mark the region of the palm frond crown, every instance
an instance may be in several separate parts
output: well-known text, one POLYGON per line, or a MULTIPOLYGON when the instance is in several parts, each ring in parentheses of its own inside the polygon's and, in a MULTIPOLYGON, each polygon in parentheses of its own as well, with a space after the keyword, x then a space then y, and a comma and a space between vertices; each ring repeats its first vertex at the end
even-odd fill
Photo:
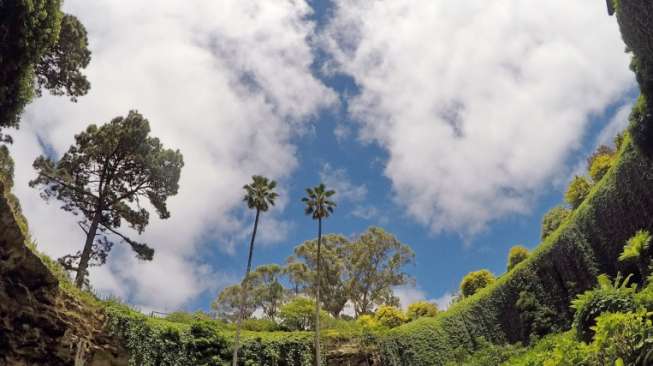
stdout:
POLYGON ((305 206, 305 214, 310 216, 314 219, 320 219, 329 217, 333 212, 337 204, 331 199, 336 193, 334 190, 327 190, 326 186, 322 183, 317 186, 312 188, 307 188, 306 191, 307 196, 301 199, 305 206))
POLYGON ((256 209, 264 212, 268 210, 270 206, 274 206, 275 200, 279 195, 274 190, 277 184, 275 180, 270 180, 264 176, 254 175, 252 178, 252 183, 242 186, 246 193, 243 199, 247 204, 249 209, 256 209))

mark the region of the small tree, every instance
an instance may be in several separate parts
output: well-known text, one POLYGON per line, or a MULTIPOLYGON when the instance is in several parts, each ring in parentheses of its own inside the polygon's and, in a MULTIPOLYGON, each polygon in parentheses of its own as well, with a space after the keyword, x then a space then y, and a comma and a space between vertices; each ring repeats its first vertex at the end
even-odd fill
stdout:
POLYGON ((242 317, 246 319, 251 317, 257 307, 253 299, 249 299, 246 305, 242 306, 242 289, 240 285, 236 284, 225 288, 221 291, 216 299, 212 302, 211 307, 219 318, 232 322, 237 322, 242 312, 242 317))
POLYGON ((628 240, 622 252, 619 257, 619 260, 623 262, 631 262, 636 264, 640 273, 641 279, 643 281, 647 278, 649 270, 648 271, 650 260, 649 252, 651 240, 651 236, 649 232, 645 230, 641 230, 628 240))
POLYGON ((571 209, 576 209, 583 202, 590 192, 591 186, 585 177, 579 176, 575 176, 571 182, 565 194, 565 201, 573 208, 571 209))
POLYGON ((283 302, 284 298, 284 287, 278 282, 279 277, 282 273, 282 268, 276 264, 269 264, 267 265, 258 266, 253 273, 253 284, 254 302, 262 307, 264 314, 270 319, 274 319, 277 314, 279 308, 283 302))
POLYGON ((183 161, 181 152, 164 148, 158 139, 150 136, 149 122, 135 111, 130 111, 126 118, 118 117, 99 127, 93 124, 83 132, 75 136, 75 143, 57 162, 46 156, 40 156, 33 164, 39 176, 30 182, 30 187, 39 187, 42 191, 42 197, 47 200, 54 198, 63 203, 62 209, 82 217, 79 224, 85 234, 86 239, 82 251, 61 258, 60 263, 68 270, 76 272, 75 285, 80 288, 84 285, 89 265, 100 265, 104 263, 115 239, 119 238, 129 244, 140 260, 151 260, 155 251, 147 245, 134 241, 117 230, 124 221, 141 234, 149 222, 149 211, 141 206, 141 200, 147 199, 162 220, 170 217, 166 202, 168 197, 176 194, 183 161))
POLYGON ((406 314, 408 318, 412 321, 417 319, 421 317, 434 317, 438 314, 438 309, 437 305, 431 302, 425 301, 419 301, 409 305, 406 314))
MULTIPOLYGON (((279 313, 280 324, 286 329, 293 331, 303 331, 312 329, 315 325, 315 315, 314 310, 316 305, 314 300, 303 296, 297 296, 280 308, 279 313)), ((324 321, 330 317, 325 311, 320 311, 320 319, 324 321)))
POLYGON ((528 258, 529 252, 527 248, 521 245, 517 245, 512 247, 509 252, 508 258, 507 271, 512 270, 515 266, 523 261, 528 258))
POLYGON ((473 295, 480 290, 495 282, 496 278, 491 272, 483 268, 482 270, 471 272, 464 277, 460 285, 461 291, 464 297, 468 297, 473 295))
POLYGON ((542 221, 541 232, 541 237, 542 241, 552 233, 557 230, 564 220, 568 217, 571 212, 569 209, 563 206, 556 206, 549 210, 544 216, 542 221))
MULTIPOLYGON (((324 184, 319 184, 317 187, 306 189, 307 196, 301 199, 305 206, 305 214, 311 216, 313 219, 318 221, 318 229, 316 279, 322 278, 321 277, 321 250, 322 228, 322 220, 330 216, 337 204, 331 198, 336 192, 332 190, 327 190, 324 184)), ((320 336, 320 281, 316 280, 315 313, 315 366, 321 366, 320 336)))

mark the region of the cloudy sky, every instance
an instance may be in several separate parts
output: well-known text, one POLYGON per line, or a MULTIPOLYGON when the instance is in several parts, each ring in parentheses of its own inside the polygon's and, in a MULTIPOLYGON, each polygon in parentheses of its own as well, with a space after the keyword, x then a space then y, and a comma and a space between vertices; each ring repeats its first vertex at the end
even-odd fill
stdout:
POLYGON ((146 310, 206 309, 219 289, 238 280, 244 269, 252 215, 241 204, 242 187, 252 174, 264 174, 279 181, 281 196, 275 210, 263 216, 253 264, 284 261, 295 245, 315 235, 315 224, 303 214, 300 199, 305 187, 324 182, 338 191, 336 214, 325 223, 325 230, 354 236, 373 224, 385 227, 414 248, 418 261, 407 269, 416 279, 417 287, 396 289, 405 302, 426 298, 446 302, 465 273, 482 268, 503 273, 508 247, 520 243, 532 248, 538 243, 540 218, 545 211, 561 201, 563 187, 597 143, 608 141, 623 127, 634 95, 634 82, 614 18, 607 17, 604 1, 592 0, 534 2, 527 0, 384 0, 196 0, 191 2, 132 0, 66 0, 65 10, 79 17, 88 29, 93 58, 87 72, 93 89, 77 103, 46 95, 29 106, 12 148, 17 164, 17 191, 40 249, 55 257, 80 250, 83 238, 74 218, 59 209, 56 203, 47 204, 26 183, 35 175, 30 163, 41 153, 62 154, 73 141, 73 135, 90 123, 104 123, 135 108, 150 120, 153 133, 168 146, 182 150, 185 160, 179 195, 169 200, 171 219, 152 222, 142 238, 157 250, 154 262, 140 263, 126 250, 115 248, 106 266, 92 270, 92 283, 98 292, 115 294, 146 310))

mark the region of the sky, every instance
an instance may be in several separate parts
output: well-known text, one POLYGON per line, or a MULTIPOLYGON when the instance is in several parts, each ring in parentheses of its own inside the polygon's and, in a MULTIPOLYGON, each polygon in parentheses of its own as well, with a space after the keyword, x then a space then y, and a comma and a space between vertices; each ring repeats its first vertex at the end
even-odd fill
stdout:
POLYGON ((637 91, 615 18, 608 17, 604 2, 595 0, 533 2, 528 0, 274 0, 196 0, 190 3, 170 0, 66 0, 64 10, 79 17, 88 29, 92 60, 86 72, 93 88, 75 104, 64 98, 45 95, 28 106, 11 148, 16 162, 16 189, 39 249, 55 258, 80 250, 84 240, 75 217, 42 200, 26 183, 36 175, 30 164, 40 153, 58 157, 72 144, 74 135, 91 123, 102 124, 135 108, 150 120, 152 131, 168 147, 182 150, 185 161, 178 195, 169 199, 170 220, 153 220, 140 239, 156 249, 153 262, 139 262, 125 246, 115 246, 105 266, 91 269, 91 285, 99 294, 118 296, 146 311, 207 310, 221 288, 239 281, 244 271, 253 215, 242 202, 242 187, 257 173, 278 180, 280 196, 274 209, 262 216, 254 254, 254 265, 284 262, 295 246, 316 236, 317 225, 304 214, 300 200, 305 188, 323 182, 336 191, 337 210, 324 224, 324 230, 353 237, 371 226, 382 226, 415 251, 416 261, 404 269, 415 278, 415 285, 394 289, 404 305, 423 298, 446 306, 466 272, 486 268, 499 275, 505 271, 508 248, 519 243, 533 249, 539 242, 541 216, 562 201, 564 187, 574 174, 583 173, 586 156, 626 126, 628 113, 637 91))

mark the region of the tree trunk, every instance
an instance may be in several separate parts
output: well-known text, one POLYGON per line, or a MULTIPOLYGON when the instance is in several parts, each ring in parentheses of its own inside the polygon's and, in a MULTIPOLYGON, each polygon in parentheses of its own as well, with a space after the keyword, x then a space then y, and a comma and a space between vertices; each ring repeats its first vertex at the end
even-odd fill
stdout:
POLYGON ((88 231, 85 243, 80 259, 76 275, 75 282, 76 287, 81 289, 83 287, 85 275, 87 270, 92 252, 92 247, 97 231, 99 223, 101 217, 102 209, 98 207, 92 221, 88 231))
POLYGON ((320 217, 318 220, 318 235, 317 258, 317 263, 316 298, 316 303, 315 326, 315 366, 321 366, 320 336, 320 290, 321 276, 320 278, 321 270, 321 242, 322 222, 320 217))
POLYGON ((253 253, 253 249, 260 215, 260 210, 257 208, 254 226, 252 234, 249 248, 248 261, 244 279, 241 286, 241 299, 239 315, 237 320, 237 324, 235 341, 232 360, 232 366, 237 366, 238 362, 238 354, 240 343, 240 334, 245 310, 245 306, 247 299, 248 283, 248 277, 251 270, 251 266, 253 253))

